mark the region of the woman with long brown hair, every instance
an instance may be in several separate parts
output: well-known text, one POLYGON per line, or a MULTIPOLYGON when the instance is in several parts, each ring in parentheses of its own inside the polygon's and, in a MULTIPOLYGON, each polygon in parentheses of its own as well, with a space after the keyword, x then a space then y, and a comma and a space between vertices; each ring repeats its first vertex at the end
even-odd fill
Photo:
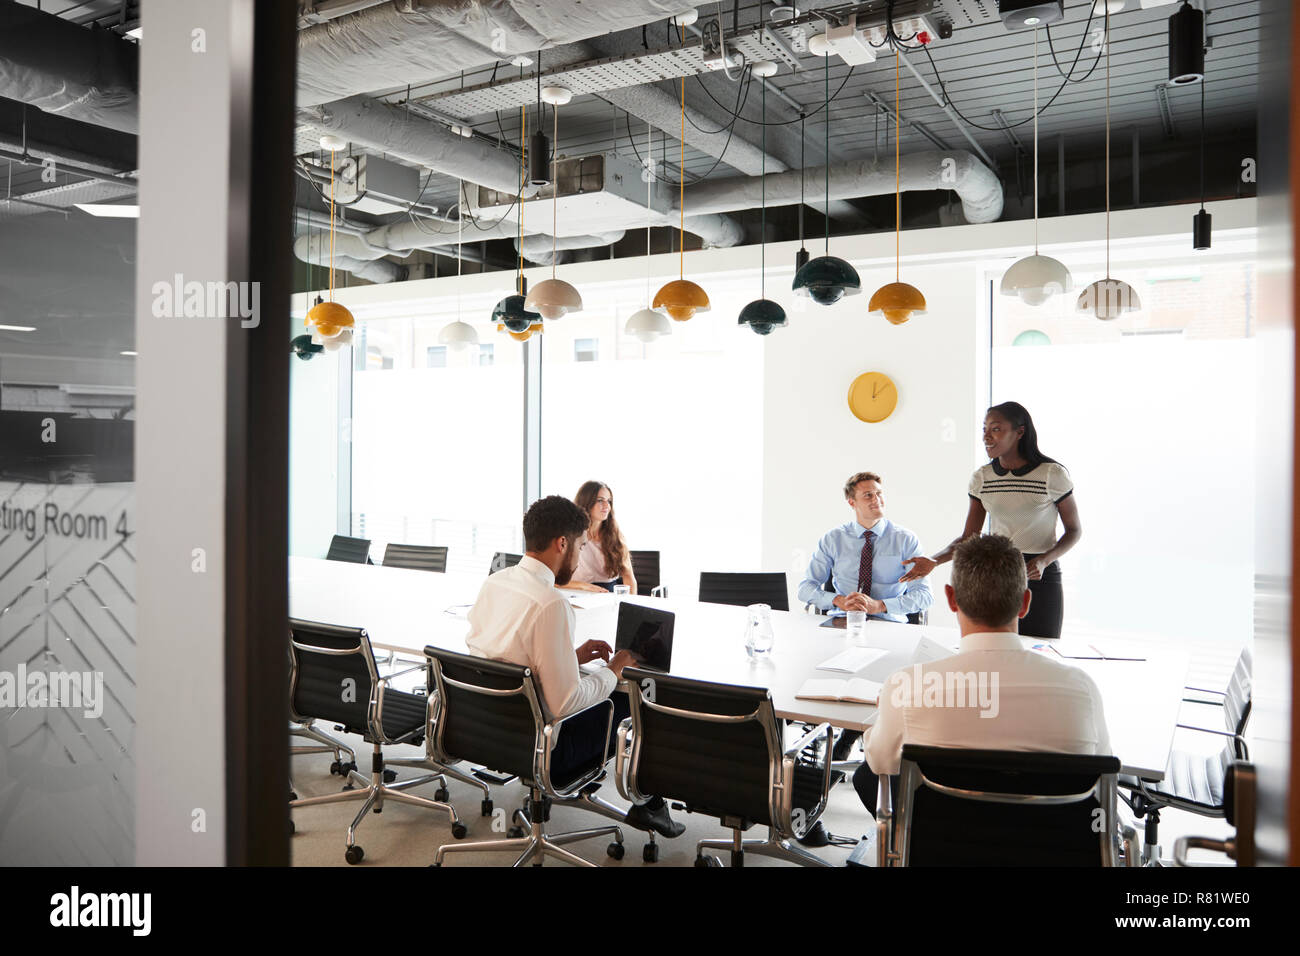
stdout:
POLYGON ((630 553, 615 520, 612 493, 607 485, 597 481, 588 481, 583 484, 574 498, 575 504, 589 515, 590 524, 579 557, 578 566, 567 588, 591 591, 611 591, 616 583, 629 586, 632 594, 637 594, 637 584, 631 568, 630 553))

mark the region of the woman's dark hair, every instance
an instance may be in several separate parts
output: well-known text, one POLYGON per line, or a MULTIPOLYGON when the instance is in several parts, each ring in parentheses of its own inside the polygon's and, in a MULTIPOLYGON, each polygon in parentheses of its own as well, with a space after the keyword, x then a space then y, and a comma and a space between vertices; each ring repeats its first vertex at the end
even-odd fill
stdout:
POLYGON ((1013 428, 1024 427, 1024 432, 1018 443, 1018 453, 1027 463, 1036 466, 1045 462, 1056 462, 1056 460, 1045 455, 1039 450, 1036 430, 1028 410, 1017 402, 1009 401, 990 407, 985 414, 995 413, 1009 422, 1013 428))
POLYGON ((581 486, 574 499, 574 503, 587 515, 590 523, 590 511, 602 489, 609 491, 610 501, 610 513, 601 526, 598 543, 605 560, 606 573, 619 576, 628 559, 627 550, 615 519, 612 496, 609 486, 599 481, 587 481, 581 486))

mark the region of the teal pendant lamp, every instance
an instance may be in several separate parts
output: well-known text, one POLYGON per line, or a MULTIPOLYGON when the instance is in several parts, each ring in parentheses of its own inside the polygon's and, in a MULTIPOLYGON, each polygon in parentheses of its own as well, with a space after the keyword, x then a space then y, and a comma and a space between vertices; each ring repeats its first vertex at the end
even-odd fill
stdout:
POLYGON ((861 280, 855 269, 845 260, 829 255, 829 139, 830 117, 829 70, 830 56, 827 56, 825 71, 825 100, 824 104, 826 129, 825 144, 825 196, 827 205, 825 231, 825 254, 803 264, 796 273, 791 287, 796 295, 805 296, 822 305, 831 305, 846 296, 859 294, 861 290, 861 280))
MULTIPOLYGON (((758 335, 769 335, 773 329, 787 325, 786 312, 780 304, 765 298, 765 182, 766 84, 763 84, 761 119, 762 139, 760 150, 763 158, 760 172, 761 194, 760 259, 760 299, 748 303, 740 312, 738 321, 740 325, 747 325, 758 335)), ((754 64, 751 69, 754 76, 765 78, 776 73, 776 64, 769 61, 761 61, 754 64)))

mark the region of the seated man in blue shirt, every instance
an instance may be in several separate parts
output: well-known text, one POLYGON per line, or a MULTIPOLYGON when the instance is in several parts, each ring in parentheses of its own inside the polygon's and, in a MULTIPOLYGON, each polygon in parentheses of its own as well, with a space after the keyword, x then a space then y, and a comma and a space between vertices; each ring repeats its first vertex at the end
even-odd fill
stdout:
MULTIPOLYGON (((871 472, 860 472, 850 477, 844 487, 845 497, 855 519, 826 533, 819 542, 797 594, 800 600, 824 610, 865 610, 869 617, 903 623, 909 614, 926 610, 934 600, 924 577, 904 583, 899 581, 907 570, 903 562, 922 553, 918 536, 886 519, 881 476, 871 472), (823 590, 828 579, 835 591, 823 590)), ((846 731, 835 746, 834 760, 846 760, 853 744, 862 734, 846 731)))

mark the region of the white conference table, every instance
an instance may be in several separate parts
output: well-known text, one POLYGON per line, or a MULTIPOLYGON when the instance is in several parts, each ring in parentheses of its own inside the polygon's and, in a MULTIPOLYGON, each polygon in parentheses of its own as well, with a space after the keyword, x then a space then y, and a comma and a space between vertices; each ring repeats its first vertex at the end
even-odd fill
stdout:
MULTIPOLYGON (((820 627, 827 618, 796 612, 771 612, 775 646, 768 660, 753 661, 744 650, 745 608, 696 602, 566 591, 575 607, 577 644, 592 638, 613 644, 618 604, 625 599, 676 613, 672 675, 769 689, 778 717, 863 731, 875 721, 874 705, 796 699, 795 695, 806 679, 851 676, 817 670, 818 665, 850 646, 846 630, 820 627)), ((339 625, 365 627, 374 647, 421 657, 426 644, 465 652, 466 614, 484 579, 479 574, 449 574, 290 557, 290 616, 339 625)), ((1162 780, 1170 755, 1190 659, 1186 651, 1140 644, 1141 661, 1087 660, 1072 662, 1091 675, 1102 693, 1111 743, 1126 772, 1152 781, 1162 780)), ((869 620, 862 645, 888 650, 887 654, 854 676, 880 682, 896 669, 913 663, 915 647, 923 636, 950 650, 958 649, 960 635, 955 628, 898 624, 869 620)))

